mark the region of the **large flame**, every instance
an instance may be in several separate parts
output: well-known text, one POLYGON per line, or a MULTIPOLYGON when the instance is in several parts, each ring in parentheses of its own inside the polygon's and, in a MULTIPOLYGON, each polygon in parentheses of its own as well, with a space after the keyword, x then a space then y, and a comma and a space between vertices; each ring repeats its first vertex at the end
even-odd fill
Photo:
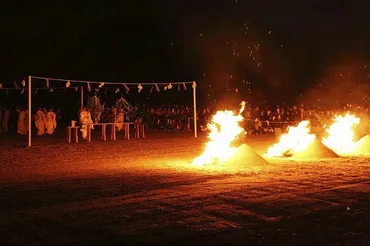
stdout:
POLYGON ((193 160, 193 164, 199 166, 204 166, 202 165, 221 163, 226 161, 232 157, 237 151, 237 147, 232 147, 231 144, 241 133, 244 133, 244 129, 238 125, 244 118, 240 115, 244 110, 246 103, 243 101, 240 106, 241 106, 238 116, 232 112, 227 110, 223 111, 218 111, 213 117, 211 121, 207 126, 210 131, 208 136, 209 140, 206 144, 206 148, 202 155, 193 160))
POLYGON ((353 115, 348 113, 344 116, 339 115, 335 117, 333 124, 329 126, 326 130, 328 137, 322 139, 322 143, 332 149, 339 154, 353 154, 356 150, 357 145, 355 141, 355 133, 354 131, 356 126, 360 123, 360 119, 353 115))
POLYGON ((312 134, 310 134, 309 121, 302 121, 295 127, 288 127, 288 132, 282 135, 278 143, 269 148, 268 147, 267 156, 272 157, 280 157, 288 155, 294 155, 294 153, 302 152, 302 151, 306 150, 310 143, 311 143, 315 140, 316 136, 312 134))

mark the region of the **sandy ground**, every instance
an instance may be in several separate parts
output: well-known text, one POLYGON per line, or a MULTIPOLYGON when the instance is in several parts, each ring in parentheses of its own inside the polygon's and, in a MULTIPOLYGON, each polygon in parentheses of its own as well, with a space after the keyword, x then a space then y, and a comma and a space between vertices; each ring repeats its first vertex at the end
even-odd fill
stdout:
MULTIPOLYGON (((44 140, 51 145, 41 144, 41 139, 32 149, 11 146, 0 147, 0 245, 7 245, 370 245, 370 178, 369 159, 364 157, 345 157, 322 160, 310 160, 268 159, 269 165, 259 167, 250 163, 237 170, 228 167, 212 168, 195 168, 189 162, 202 151, 204 138, 194 139, 183 133, 158 133, 149 133, 146 140, 122 140, 104 143, 99 141, 67 145, 55 140, 44 140)), ((264 152, 273 139, 258 136, 249 138, 246 142, 258 152, 264 152)))

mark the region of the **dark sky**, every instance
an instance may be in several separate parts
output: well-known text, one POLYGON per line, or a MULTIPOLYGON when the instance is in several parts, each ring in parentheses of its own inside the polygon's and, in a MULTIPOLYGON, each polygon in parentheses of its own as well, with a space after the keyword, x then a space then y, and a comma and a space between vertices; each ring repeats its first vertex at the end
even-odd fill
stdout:
POLYGON ((364 0, 352 1, 313 0, 307 1, 299 1, 201 0, 104 1, 66 0, 59 1, 50 0, 46 1, 8 1, 0 3, 1 59, 3 63, 0 80, 14 80, 30 74, 55 77, 94 80, 157 81, 196 80, 205 87, 212 86, 216 92, 224 90, 228 80, 230 87, 239 87, 247 81, 253 84, 254 89, 262 88, 263 93, 270 95, 278 90, 293 94, 303 90, 326 73, 327 67, 332 66, 339 62, 345 62, 347 56, 357 60, 359 65, 369 59, 370 52, 370 22, 368 18, 370 11, 370 2, 364 0))

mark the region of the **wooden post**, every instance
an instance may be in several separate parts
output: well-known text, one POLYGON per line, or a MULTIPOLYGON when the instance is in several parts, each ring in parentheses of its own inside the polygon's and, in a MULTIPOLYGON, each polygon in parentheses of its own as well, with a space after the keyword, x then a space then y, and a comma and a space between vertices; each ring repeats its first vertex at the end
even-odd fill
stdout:
POLYGON ((32 138, 31 131, 32 128, 31 121, 32 123, 31 118, 32 114, 31 109, 32 108, 31 105, 32 101, 31 99, 32 95, 31 76, 28 76, 28 147, 31 147, 32 143, 32 138))
POLYGON ((83 88, 85 87, 81 86, 80 89, 80 94, 81 106, 81 110, 83 108, 84 104, 84 93, 83 88))
POLYGON ((192 85, 193 91, 193 103, 194 117, 193 115, 194 119, 194 137, 197 138, 197 115, 196 98, 196 86, 197 86, 195 81, 194 80, 192 85))

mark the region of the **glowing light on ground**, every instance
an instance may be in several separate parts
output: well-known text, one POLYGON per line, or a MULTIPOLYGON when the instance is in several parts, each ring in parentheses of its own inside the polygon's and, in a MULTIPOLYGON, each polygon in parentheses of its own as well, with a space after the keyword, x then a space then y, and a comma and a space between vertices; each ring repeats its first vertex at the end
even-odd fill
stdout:
POLYGON ((296 153, 300 152, 305 151, 308 147, 316 138, 316 135, 310 134, 309 121, 302 121, 295 127, 288 127, 288 132, 284 134, 280 137, 279 142, 268 149, 266 156, 271 157, 277 157, 290 156, 296 153))
POLYGON ((207 127, 210 132, 208 136, 209 140, 206 144, 205 151, 200 156, 193 160, 192 164, 199 166, 202 166, 212 164, 219 164, 224 162, 228 160, 235 155, 238 149, 237 147, 232 147, 232 142, 238 138, 241 134, 245 133, 244 129, 238 124, 244 119, 241 114, 244 110, 245 106, 245 102, 241 102, 241 107, 238 114, 228 110, 222 111, 218 111, 213 117, 211 121, 207 126, 207 127))
POLYGON ((343 116, 339 115, 334 118, 334 122, 326 129, 328 136, 322 140, 322 143, 332 149, 339 154, 355 154, 357 146, 355 139, 355 130, 356 126, 360 123, 360 119, 355 116, 351 114, 347 113, 347 114, 343 116))

